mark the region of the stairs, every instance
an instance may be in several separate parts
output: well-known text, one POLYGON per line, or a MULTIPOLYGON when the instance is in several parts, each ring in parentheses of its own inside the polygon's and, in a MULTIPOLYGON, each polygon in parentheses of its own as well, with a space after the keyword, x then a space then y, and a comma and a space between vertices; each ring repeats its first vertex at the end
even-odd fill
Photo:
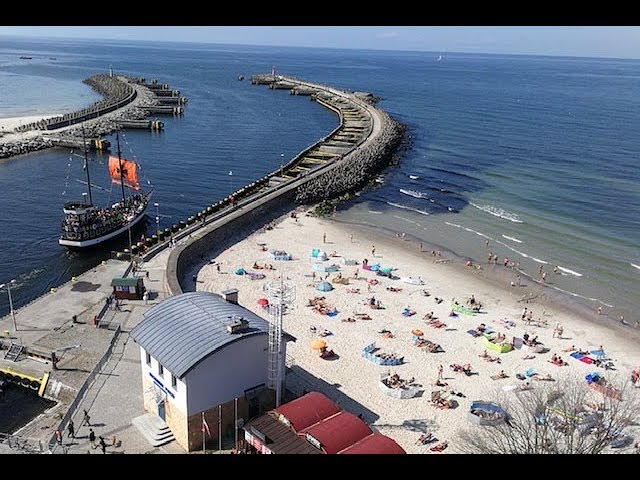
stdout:
POLYGON ((7 351, 4 356, 4 359, 11 360, 11 361, 16 362, 19 356, 22 352, 24 348, 24 346, 20 344, 15 343, 11 343, 10 347, 7 351))
POLYGON ((134 418, 132 421, 133 424, 153 447, 158 447, 166 444, 174 440, 174 435, 166 424, 162 419, 155 415, 148 413, 134 418))

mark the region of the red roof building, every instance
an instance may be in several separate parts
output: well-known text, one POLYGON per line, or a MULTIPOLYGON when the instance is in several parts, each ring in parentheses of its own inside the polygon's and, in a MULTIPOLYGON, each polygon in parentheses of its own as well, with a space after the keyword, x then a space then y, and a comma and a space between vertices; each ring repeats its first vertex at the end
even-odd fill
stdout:
POLYGON ((394 440, 378 432, 374 432, 373 434, 364 438, 352 445, 338 452, 340 454, 402 454, 407 453, 394 440))
POLYGON ((287 403, 275 409, 275 412, 280 415, 280 421, 290 426, 296 433, 333 415, 341 411, 329 398, 318 392, 310 392, 305 395, 287 403))
POLYGON ((399 454, 406 453, 394 440, 372 429, 362 420, 349 412, 343 411, 329 399, 319 392, 311 392, 245 424, 245 440, 251 452, 264 453, 315 453, 334 454, 338 453, 369 454, 399 454))

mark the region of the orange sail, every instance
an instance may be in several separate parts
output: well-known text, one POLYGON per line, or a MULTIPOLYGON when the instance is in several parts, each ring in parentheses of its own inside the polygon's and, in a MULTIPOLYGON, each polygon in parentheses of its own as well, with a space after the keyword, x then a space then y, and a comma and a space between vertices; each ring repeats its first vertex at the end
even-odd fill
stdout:
POLYGON ((118 160, 118 158, 110 156, 109 159, 109 172, 113 183, 120 184, 122 179, 124 181, 124 185, 130 188, 138 191, 141 190, 137 175, 137 165, 135 162, 125 159, 118 160), (121 173, 120 166, 123 168, 121 173))

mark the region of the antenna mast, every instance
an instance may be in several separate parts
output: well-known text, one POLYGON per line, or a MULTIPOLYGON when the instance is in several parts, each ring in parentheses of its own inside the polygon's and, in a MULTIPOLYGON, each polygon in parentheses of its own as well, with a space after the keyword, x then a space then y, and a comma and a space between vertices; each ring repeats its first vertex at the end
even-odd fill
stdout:
POLYGON ((276 408, 280 405, 281 401, 282 385, 284 378, 283 372, 284 366, 282 355, 282 319, 285 308, 292 304, 295 299, 295 285, 291 280, 284 280, 282 276, 280 279, 275 280, 264 285, 263 289, 268 296, 269 302, 269 341, 268 364, 267 387, 275 390, 276 398, 276 408))

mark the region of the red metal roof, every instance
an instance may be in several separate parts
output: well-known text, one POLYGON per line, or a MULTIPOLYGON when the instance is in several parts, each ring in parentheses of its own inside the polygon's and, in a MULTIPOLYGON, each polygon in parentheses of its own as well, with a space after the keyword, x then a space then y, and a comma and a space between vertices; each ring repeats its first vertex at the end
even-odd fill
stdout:
POLYGON ((286 419, 295 432, 299 432, 304 429, 325 419, 341 411, 331 400, 321 393, 317 392, 310 392, 275 409, 275 411, 286 419))
POLYGON ((353 414, 342 411, 304 430, 299 432, 299 434, 305 436, 313 444, 316 439, 322 450, 328 454, 335 454, 349 446, 372 434, 372 430, 368 427, 366 423, 353 414))
POLYGON ((340 454, 406 454, 405 450, 401 447, 392 439, 376 431, 372 434, 362 439, 356 443, 338 452, 340 454))

